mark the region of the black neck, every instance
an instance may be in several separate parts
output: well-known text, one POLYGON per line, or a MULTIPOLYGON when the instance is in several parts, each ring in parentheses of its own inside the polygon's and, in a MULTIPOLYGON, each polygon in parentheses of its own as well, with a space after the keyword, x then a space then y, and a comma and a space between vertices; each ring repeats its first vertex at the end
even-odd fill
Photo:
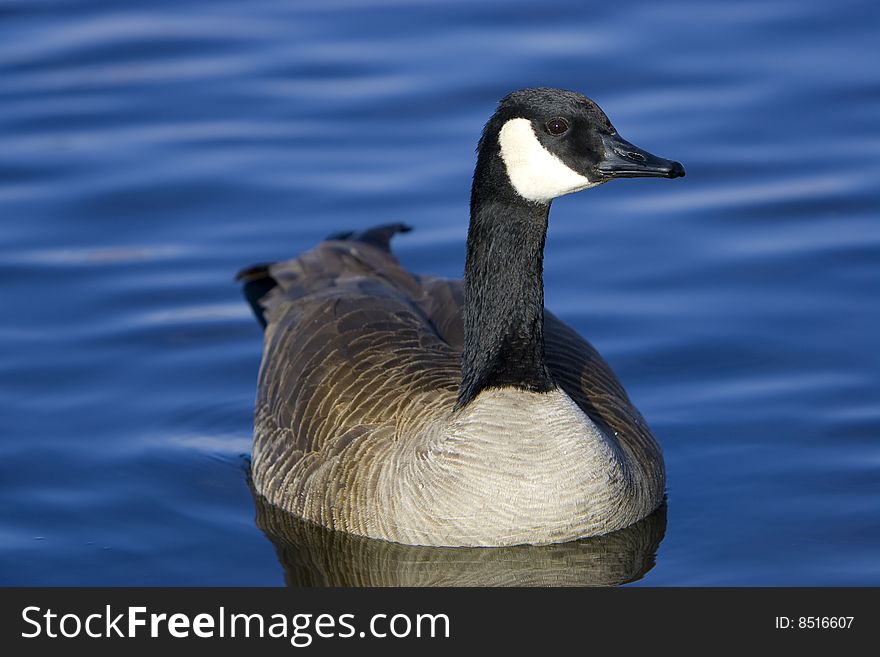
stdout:
POLYGON ((543 312, 543 255, 550 204, 535 204, 520 197, 511 186, 497 151, 487 152, 481 148, 474 178, 465 272, 464 347, 462 359, 462 379, 456 408, 464 407, 484 388, 509 387, 542 392, 552 389, 554 384, 544 362, 543 312))

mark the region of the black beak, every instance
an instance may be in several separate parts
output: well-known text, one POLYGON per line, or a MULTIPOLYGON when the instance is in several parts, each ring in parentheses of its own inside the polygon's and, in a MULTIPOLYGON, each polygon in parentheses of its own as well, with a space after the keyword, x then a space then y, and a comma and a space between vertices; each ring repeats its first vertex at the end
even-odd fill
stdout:
POLYGON ((639 148, 625 140, 615 133, 614 135, 602 135, 601 139, 605 150, 605 156, 599 163, 597 168, 600 175, 606 178, 657 177, 676 178, 684 176, 685 171, 681 163, 661 158, 639 148))

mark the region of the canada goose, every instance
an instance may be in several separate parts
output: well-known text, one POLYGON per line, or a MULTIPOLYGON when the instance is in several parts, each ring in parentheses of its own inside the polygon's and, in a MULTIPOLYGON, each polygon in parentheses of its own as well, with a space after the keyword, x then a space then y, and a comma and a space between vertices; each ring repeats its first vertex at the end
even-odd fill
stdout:
POLYGON ((336 235, 294 260, 244 269, 245 294, 266 330, 256 406, 252 474, 255 490, 271 504, 326 527, 358 535, 409 544, 439 546, 501 546, 556 543, 608 533, 640 521, 662 503, 666 478, 661 450, 610 368, 587 342, 543 307, 543 251, 551 199, 622 177, 683 177, 683 165, 657 157, 621 139, 603 111, 591 100, 570 91, 538 87, 506 95, 482 131, 473 181, 464 282, 417 275, 404 271, 388 247, 393 235, 409 228, 395 223, 361 233, 336 235))

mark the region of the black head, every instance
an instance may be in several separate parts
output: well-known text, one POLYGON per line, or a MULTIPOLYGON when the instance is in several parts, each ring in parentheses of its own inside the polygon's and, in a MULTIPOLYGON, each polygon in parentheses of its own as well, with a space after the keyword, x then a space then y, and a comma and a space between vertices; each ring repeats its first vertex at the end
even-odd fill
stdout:
POLYGON ((516 91, 502 99, 496 112, 486 125, 478 148, 481 158, 499 156, 503 161, 508 179, 516 192, 529 201, 546 203, 556 197, 585 189, 615 178, 634 177, 657 177, 674 178, 686 175, 680 163, 657 157, 624 140, 598 105, 588 98, 570 91, 548 88, 535 88, 516 91))

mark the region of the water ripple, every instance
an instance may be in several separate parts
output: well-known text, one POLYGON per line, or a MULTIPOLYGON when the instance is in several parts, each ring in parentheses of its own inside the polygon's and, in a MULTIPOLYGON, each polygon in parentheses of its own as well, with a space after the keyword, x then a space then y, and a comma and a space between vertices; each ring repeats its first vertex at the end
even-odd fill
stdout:
POLYGON ((8 0, 0 9, 0 218, 0 270, 6 311, 0 330, 0 399, 4 438, 0 454, 0 564, 16 563, 16 572, 0 571, 0 584, 278 584, 283 576, 272 546, 257 526, 244 471, 262 337, 232 277, 243 266, 292 256, 333 232, 404 220, 417 229, 395 241, 401 261, 413 270, 458 277, 463 269, 473 151, 484 121, 502 94, 522 86, 547 85, 582 90, 600 101, 624 136, 649 150, 684 161, 689 176, 679 181, 623 181, 554 202, 544 267, 548 306, 596 344, 613 366, 664 445, 669 475, 669 523, 656 565, 639 584, 877 584, 880 407, 880 312, 880 223, 880 97, 875 64, 878 5, 867 0, 631 3, 550 10, 527 0, 473 2, 219 0, 209 3, 8 0))

